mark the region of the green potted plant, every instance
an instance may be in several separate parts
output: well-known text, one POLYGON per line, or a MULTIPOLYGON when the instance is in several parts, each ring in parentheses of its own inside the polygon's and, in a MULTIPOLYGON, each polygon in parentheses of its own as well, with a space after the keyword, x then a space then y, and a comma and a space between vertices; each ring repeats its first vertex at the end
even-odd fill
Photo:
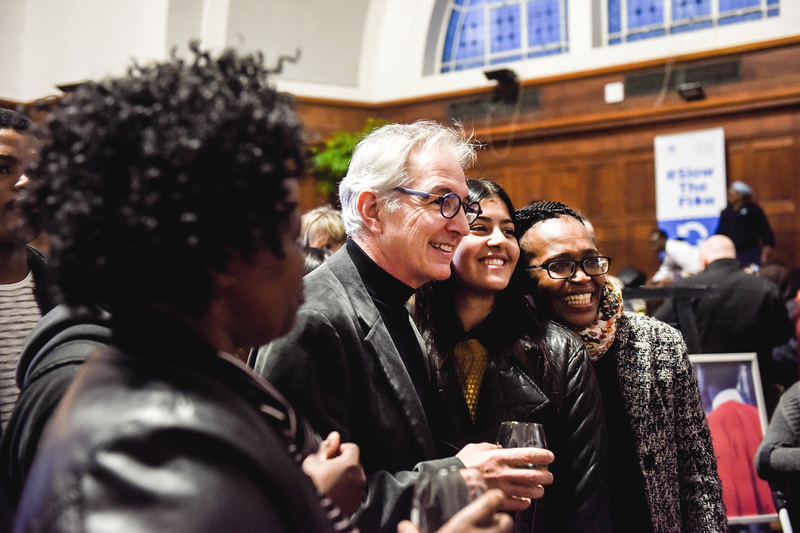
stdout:
POLYGON ((358 132, 341 131, 336 133, 320 146, 312 148, 313 166, 310 172, 317 180, 317 189, 328 198, 337 195, 339 182, 346 174, 356 144, 365 136, 377 128, 389 122, 373 117, 367 119, 365 126, 358 132))

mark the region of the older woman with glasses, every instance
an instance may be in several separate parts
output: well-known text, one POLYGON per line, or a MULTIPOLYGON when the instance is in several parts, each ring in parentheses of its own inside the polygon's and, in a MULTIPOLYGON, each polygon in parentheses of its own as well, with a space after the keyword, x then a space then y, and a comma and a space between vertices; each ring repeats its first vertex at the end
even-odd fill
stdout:
MULTIPOLYGON (((556 457, 550 468, 555 484, 546 488, 544 497, 518 516, 518 531, 531 531, 532 520, 536 532, 595 533, 610 531, 607 451, 600 393, 587 353, 580 341, 565 328, 547 320, 529 306, 514 273, 521 253, 514 232, 514 208, 506 192, 492 180, 466 180, 470 195, 468 206, 481 205, 453 257, 451 277, 422 287, 415 297, 415 319, 428 344, 435 370, 437 395, 443 414, 434 432, 444 455, 451 455, 470 443, 495 442, 502 421, 538 422, 544 425, 547 444, 556 457)), ((587 261, 583 268, 595 271, 599 267, 587 261)))
POLYGON ((559 202, 535 202, 517 211, 517 232, 529 276, 529 292, 533 302, 547 316, 577 333, 589 351, 600 386, 607 421, 611 472, 612 523, 615 531, 727 533, 727 522, 710 434, 684 341, 678 331, 653 318, 633 313, 623 313, 621 293, 605 277, 610 265, 610 259, 600 255, 595 238, 574 210, 559 202))

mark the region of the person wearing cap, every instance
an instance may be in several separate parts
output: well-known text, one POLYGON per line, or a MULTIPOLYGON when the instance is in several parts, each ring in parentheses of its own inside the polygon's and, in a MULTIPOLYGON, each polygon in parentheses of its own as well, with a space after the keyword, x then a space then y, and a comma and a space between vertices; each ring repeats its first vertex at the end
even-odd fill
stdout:
POLYGON ((758 265, 766 263, 770 260, 775 244, 775 238, 766 216, 761 207, 752 201, 753 189, 747 184, 741 181, 735 181, 730 184, 727 193, 728 204, 720 215, 720 219, 716 234, 725 235, 733 241, 736 248, 737 257, 743 266, 754 264, 758 265))

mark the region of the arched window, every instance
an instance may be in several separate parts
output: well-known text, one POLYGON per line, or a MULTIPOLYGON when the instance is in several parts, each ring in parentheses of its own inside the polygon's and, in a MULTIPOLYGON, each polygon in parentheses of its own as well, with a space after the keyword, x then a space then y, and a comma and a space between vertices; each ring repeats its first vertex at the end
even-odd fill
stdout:
POLYGON ((779 15, 779 0, 607 0, 608 30, 608 44, 616 44, 672 34, 760 19, 779 15))
POLYGON ((567 0, 450 0, 449 15, 442 56, 441 69, 442 73, 479 67, 540 56, 562 53, 568 50, 567 19, 567 0))

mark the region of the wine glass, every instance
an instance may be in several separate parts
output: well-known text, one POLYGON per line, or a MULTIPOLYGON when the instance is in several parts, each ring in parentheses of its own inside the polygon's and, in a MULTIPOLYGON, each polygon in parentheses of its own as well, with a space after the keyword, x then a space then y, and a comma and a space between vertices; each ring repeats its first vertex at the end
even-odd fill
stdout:
POLYGON ((410 519, 417 526, 421 533, 433 533, 441 527, 445 522, 473 500, 477 498, 488 489, 481 471, 473 468, 460 469, 454 467, 421 471, 416 479, 413 492, 410 519))
MULTIPOLYGON (((496 441, 496 443, 505 448, 526 447, 547 448, 546 443, 544 428, 542 424, 530 422, 511 421, 501 422, 496 441)), ((515 529, 516 533, 522 533, 522 512, 517 510, 515 520, 515 529)), ((519 468, 535 468, 548 469, 547 465, 536 465, 528 464, 519 468)), ((532 529, 536 508, 536 499, 532 503, 531 527, 532 529)))

